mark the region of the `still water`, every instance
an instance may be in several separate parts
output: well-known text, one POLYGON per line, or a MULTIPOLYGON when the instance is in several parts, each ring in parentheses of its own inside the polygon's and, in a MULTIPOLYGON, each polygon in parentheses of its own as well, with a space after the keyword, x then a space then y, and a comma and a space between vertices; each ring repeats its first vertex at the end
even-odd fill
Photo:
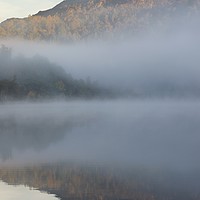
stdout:
MULTIPOLYGON (((168 169, 178 174, 183 178, 182 174, 189 174, 200 171, 200 161, 199 157, 200 147, 200 101, 188 99, 186 100, 170 99, 147 100, 83 101, 65 101, 34 103, 27 102, 0 104, 0 166, 4 168, 8 166, 19 167, 61 163, 87 163, 100 165, 106 168, 111 166, 120 168, 124 170, 139 167, 148 169, 168 169)), ((65 168, 62 175, 58 168, 49 169, 49 174, 44 170, 35 169, 25 174, 14 173, 10 176, 9 172, 0 175, 4 176, 4 181, 10 184, 21 181, 23 185, 22 174, 26 179, 30 187, 34 187, 46 185, 52 189, 57 190, 59 194, 74 197, 77 191, 81 197, 80 188, 88 187, 84 190, 103 191, 101 181, 99 183, 100 189, 95 188, 91 189, 95 184, 91 177, 96 176, 93 174, 89 177, 89 173, 86 169, 86 175, 82 175, 82 170, 78 171, 78 176, 70 169, 71 176, 65 168), (35 185, 31 182, 34 179, 39 182, 35 185), (63 174, 69 178, 63 180, 63 174), (64 190, 60 191, 60 186, 64 186, 64 190), (63 191, 68 192, 67 194, 63 194, 63 191), (66 180, 70 181, 65 184, 66 180), (42 179, 39 178, 43 175, 42 179)), ((0 198, 5 200, 14 197, 21 200, 29 198, 36 199, 57 199, 54 197, 22 186, 16 187, 7 185, 1 181, 0 188, 0 198), (25 195, 17 198, 17 195, 25 195)), ((180 183, 186 183, 191 185, 183 187, 190 188, 198 188, 199 180, 193 181, 193 175, 190 175, 190 181, 180 181, 180 183)), ((101 176, 97 174, 96 181, 101 180, 101 176)), ((115 191, 121 191, 117 187, 115 191)), ((105 175, 105 182, 108 180, 105 175)), ((176 181, 171 181, 170 185, 176 181)), ((122 184, 119 188, 124 188, 122 184)), ((113 177, 113 183, 116 181, 113 177)), ((99 197, 100 200, 103 194, 99 197)))
POLYGON ((82 101, 38 103, 17 103, 0 105, 0 164, 26 164, 31 163, 73 161, 82 162, 87 161, 91 162, 110 163, 115 163, 119 165, 167 166, 174 168, 200 168, 199 154, 200 148, 200 102, 193 100, 143 100, 141 101, 121 100, 115 101, 82 101))
POLYGON ((15 186, 9 185, 3 182, 0 182, 0 199, 5 200, 23 200, 27 199, 32 200, 57 200, 59 199, 54 196, 56 195, 49 194, 42 192, 39 191, 32 188, 27 187, 20 185, 22 186, 15 186))

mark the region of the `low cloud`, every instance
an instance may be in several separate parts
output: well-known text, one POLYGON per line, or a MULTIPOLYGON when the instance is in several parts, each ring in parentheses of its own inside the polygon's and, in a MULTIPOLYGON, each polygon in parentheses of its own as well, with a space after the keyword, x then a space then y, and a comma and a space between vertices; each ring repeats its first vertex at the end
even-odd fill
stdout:
POLYGON ((198 36, 200 32, 197 19, 196 18, 185 24, 180 24, 176 23, 168 27, 168 31, 158 31, 148 32, 140 36, 132 37, 128 36, 121 39, 117 38, 112 41, 91 41, 72 44, 60 45, 56 44, 38 43, 22 41, 8 41, 4 43, 12 47, 16 55, 20 53, 30 57, 37 54, 47 57, 52 61, 60 65, 75 78, 85 78, 89 77, 93 80, 97 80, 100 85, 112 88, 118 90, 124 90, 131 91, 135 94, 139 94, 167 96, 173 95, 180 96, 200 96, 200 83, 199 79, 200 71, 199 67, 200 59, 198 53, 200 50, 200 41, 198 36))

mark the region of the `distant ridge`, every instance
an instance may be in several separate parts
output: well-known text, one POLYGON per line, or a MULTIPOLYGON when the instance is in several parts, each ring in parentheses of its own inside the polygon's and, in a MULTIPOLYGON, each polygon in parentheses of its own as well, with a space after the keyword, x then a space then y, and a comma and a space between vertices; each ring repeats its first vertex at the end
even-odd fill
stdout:
POLYGON ((17 38, 29 40, 41 40, 61 42, 65 42, 81 40, 96 39, 108 37, 112 37, 121 33, 134 34, 152 27, 152 25, 161 26, 162 29, 169 20, 173 21, 172 17, 178 13, 182 13, 183 19, 184 20, 186 16, 190 16, 200 11, 200 0, 65 0, 52 8, 44 11, 40 11, 36 14, 22 19, 13 18, 0 23, 0 38, 17 38), (182 12, 179 12, 181 8, 182 12))
POLYGON ((114 6, 122 4, 132 3, 134 1, 132 0, 65 0, 63 1, 51 9, 46 10, 44 11, 40 11, 34 16, 45 16, 45 17, 54 15, 63 13, 64 12, 71 8, 79 6, 83 6, 87 7, 89 5, 98 6, 102 5, 101 6, 107 7, 110 6, 114 6))

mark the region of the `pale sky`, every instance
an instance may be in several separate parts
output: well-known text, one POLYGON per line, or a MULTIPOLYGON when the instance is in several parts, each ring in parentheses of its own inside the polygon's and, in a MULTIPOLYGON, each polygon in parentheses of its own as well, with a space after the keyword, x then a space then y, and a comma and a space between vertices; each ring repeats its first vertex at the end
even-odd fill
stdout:
POLYGON ((61 2, 63 0, 0 0, 0 22, 8 18, 17 17, 26 17, 30 14, 36 14, 38 11, 47 9, 52 7, 61 2))

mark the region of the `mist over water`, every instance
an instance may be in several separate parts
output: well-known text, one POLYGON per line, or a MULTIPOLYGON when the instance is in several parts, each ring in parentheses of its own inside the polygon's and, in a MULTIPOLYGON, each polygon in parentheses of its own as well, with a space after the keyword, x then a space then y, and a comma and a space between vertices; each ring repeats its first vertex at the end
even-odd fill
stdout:
MULTIPOLYGON (((36 192, 43 199, 57 199, 57 196, 63 199, 76 199, 126 199, 173 199, 194 200, 199 199, 200 171, 200 161, 199 157, 200 147, 200 40, 200 24, 198 11, 191 13, 192 9, 185 17, 184 9, 178 8, 175 12, 172 5, 172 11, 157 10, 147 13, 146 21, 137 22, 145 29, 139 31, 130 29, 107 38, 96 40, 78 41, 73 43, 35 42, 16 39, 0 40, 0 44, 12 49, 12 56, 0 56, 0 81, 6 79, 13 83, 17 82, 22 94, 21 101, 14 101, 15 97, 9 102, 2 98, 2 93, 0 89, 0 190, 5 191, 10 187, 9 195, 22 190, 22 195, 28 195, 34 198, 25 187, 12 188, 4 183, 13 184, 25 184, 57 195, 46 195, 36 192), (56 82, 59 89, 63 89, 61 82, 64 78, 72 82, 65 89, 70 91, 70 87, 80 87, 80 83, 90 83, 104 90, 112 95, 96 96, 84 96, 87 100, 71 95, 77 92, 55 93, 50 89, 56 82), (41 93, 34 96, 34 82, 41 93), (50 86, 49 93, 37 83, 42 83, 46 86, 50 86), (23 90, 31 79, 32 87, 23 90)), ((86 90, 80 89, 79 94, 87 92, 87 85, 86 90)), ((28 199, 24 196, 17 199, 28 199)), ((1 199, 5 195, 0 192, 1 199)))
POLYGON ((200 70, 199 66, 200 60, 199 54, 200 48, 198 21, 195 17, 189 25, 188 21, 184 24, 173 23, 167 31, 154 31, 133 37, 126 37, 122 39, 110 41, 92 41, 63 45, 11 40, 2 42, 13 48, 14 57, 20 54, 30 57, 39 54, 48 58, 62 67, 75 78, 88 78, 98 81, 99 85, 117 90, 125 91, 132 96, 147 97, 143 99, 128 98, 130 99, 82 101, 61 101, 36 103, 29 103, 25 102, 4 104, 0 104, 0 144, 0 153, 3 163, 53 162, 65 160, 102 162, 103 163, 115 163, 119 165, 129 165, 162 166, 176 168, 198 168, 200 164, 198 157, 199 145, 199 124, 200 106, 199 102, 200 88, 200 70))
MULTIPOLYGON (((172 170, 178 177, 176 183, 176 176, 170 175, 168 185, 175 190, 180 187, 181 194, 185 188, 190 188, 198 194, 199 177, 200 161, 199 157, 200 147, 200 70, 199 66, 200 60, 199 21, 195 18, 190 23, 180 24, 176 22, 170 25, 168 30, 150 31, 134 37, 129 36, 110 40, 89 41, 72 44, 39 43, 15 40, 1 41, 13 49, 13 56, 17 61, 19 56, 32 57, 37 54, 42 55, 63 68, 76 79, 86 79, 90 77, 92 81, 97 81, 100 86, 111 89, 124 95, 116 99, 107 98, 88 100, 59 99, 38 101, 4 102, 0 102, 0 166, 29 166, 50 163, 56 164, 61 163, 96 164, 106 168, 111 166, 125 170, 138 168, 172 170)), ((161 183, 165 186, 166 176, 161 183)), ((159 182, 156 172, 154 175, 159 182)))
POLYGON ((192 100, 183 101, 173 100, 118 100, 114 101, 83 101, 40 103, 16 103, 8 105, 1 105, 0 121, 1 125, 0 146, 1 164, 28 164, 69 161, 70 162, 83 162, 99 163, 105 165, 113 164, 117 166, 125 167, 138 166, 153 167, 157 168, 162 167, 177 170, 196 170, 200 168, 199 153, 200 148, 199 146, 200 138, 199 134, 200 128, 200 102, 192 100))

